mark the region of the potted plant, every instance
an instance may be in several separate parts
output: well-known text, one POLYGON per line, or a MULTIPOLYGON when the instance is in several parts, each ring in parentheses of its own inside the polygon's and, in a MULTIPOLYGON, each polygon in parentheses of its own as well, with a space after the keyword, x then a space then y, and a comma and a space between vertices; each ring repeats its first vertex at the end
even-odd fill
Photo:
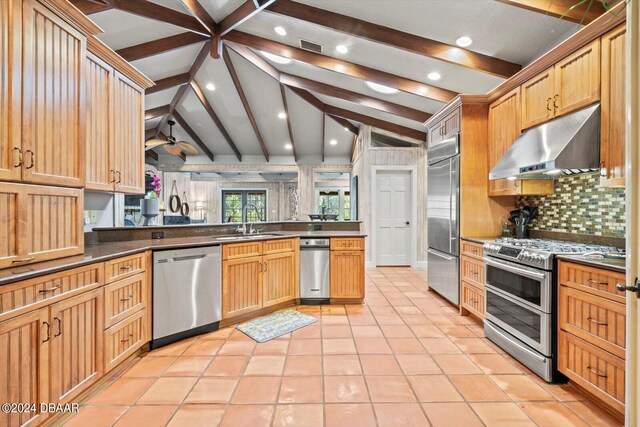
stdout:
POLYGON ((148 192, 140 202, 140 208, 142 216, 145 218, 143 226, 156 225, 156 218, 159 214, 159 197, 161 193, 161 189, 160 178, 154 173, 152 174, 153 180, 152 184, 154 188, 153 190, 148 192))

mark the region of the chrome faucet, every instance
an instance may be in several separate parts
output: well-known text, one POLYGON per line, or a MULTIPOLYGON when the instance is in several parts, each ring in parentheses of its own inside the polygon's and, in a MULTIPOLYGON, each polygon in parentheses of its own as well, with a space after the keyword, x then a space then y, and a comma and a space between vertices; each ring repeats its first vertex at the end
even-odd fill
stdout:
MULTIPOLYGON (((241 231, 243 235, 250 234, 254 234, 259 231, 253 228, 253 222, 246 221, 248 222, 243 222, 242 227, 238 226, 237 231, 241 231), (247 231, 247 225, 249 225, 249 229, 247 231)), ((257 207, 253 204, 247 203, 243 208, 243 218, 247 218, 247 210, 252 207, 255 212, 257 218, 260 218, 260 213, 257 207)))

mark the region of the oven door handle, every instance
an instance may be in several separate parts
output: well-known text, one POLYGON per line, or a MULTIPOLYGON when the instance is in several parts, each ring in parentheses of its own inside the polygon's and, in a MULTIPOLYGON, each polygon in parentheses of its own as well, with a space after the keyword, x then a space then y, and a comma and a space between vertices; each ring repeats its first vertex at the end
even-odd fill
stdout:
POLYGON ((546 277, 546 272, 542 273, 519 267, 509 264, 498 262, 488 258, 484 256, 485 266, 492 266, 501 269, 505 271, 510 272, 541 281, 543 281, 546 277))
POLYGON ((500 335, 501 338, 507 341, 513 346, 517 348, 520 351, 535 359, 541 363, 545 362, 546 358, 542 356, 521 345, 521 344, 515 341, 511 338, 505 335, 494 327, 492 329, 494 334, 500 335))

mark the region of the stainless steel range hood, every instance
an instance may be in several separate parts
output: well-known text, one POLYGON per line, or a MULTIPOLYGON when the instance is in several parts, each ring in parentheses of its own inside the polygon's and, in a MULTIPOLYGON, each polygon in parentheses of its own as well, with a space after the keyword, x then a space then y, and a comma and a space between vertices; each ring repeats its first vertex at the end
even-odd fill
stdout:
POLYGON ((600 106, 597 104, 592 106, 528 130, 519 137, 491 171, 489 175, 490 180, 494 180, 507 178, 514 179, 552 179, 558 176, 588 172, 598 170, 600 158, 600 106))

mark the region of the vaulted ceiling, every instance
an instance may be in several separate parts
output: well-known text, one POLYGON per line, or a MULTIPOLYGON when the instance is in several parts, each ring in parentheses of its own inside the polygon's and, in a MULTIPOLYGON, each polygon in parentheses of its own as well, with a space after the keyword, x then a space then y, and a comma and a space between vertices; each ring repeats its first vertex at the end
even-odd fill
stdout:
MULTIPOLYGON (((145 95, 147 139, 168 133, 168 119, 177 121, 173 134, 180 140, 193 142, 200 154, 182 156, 190 164, 249 161, 258 162, 329 161, 349 159, 355 135, 362 124, 371 125, 384 132, 422 142, 425 137, 422 123, 458 94, 484 94, 581 28, 598 11, 574 11, 560 20, 565 0, 225 0, 71 0, 105 31, 98 37, 156 83, 145 95), (370 89, 365 80, 398 90, 387 95, 370 89), (467 49, 455 45, 460 36, 468 36, 474 41, 467 49), (265 52, 292 60, 285 64, 266 56, 265 52), (301 40, 313 43, 315 51, 301 48, 301 40), (439 80, 428 79, 428 73, 439 73, 439 80)), ((163 161, 182 161, 157 148, 148 154, 163 161)))

